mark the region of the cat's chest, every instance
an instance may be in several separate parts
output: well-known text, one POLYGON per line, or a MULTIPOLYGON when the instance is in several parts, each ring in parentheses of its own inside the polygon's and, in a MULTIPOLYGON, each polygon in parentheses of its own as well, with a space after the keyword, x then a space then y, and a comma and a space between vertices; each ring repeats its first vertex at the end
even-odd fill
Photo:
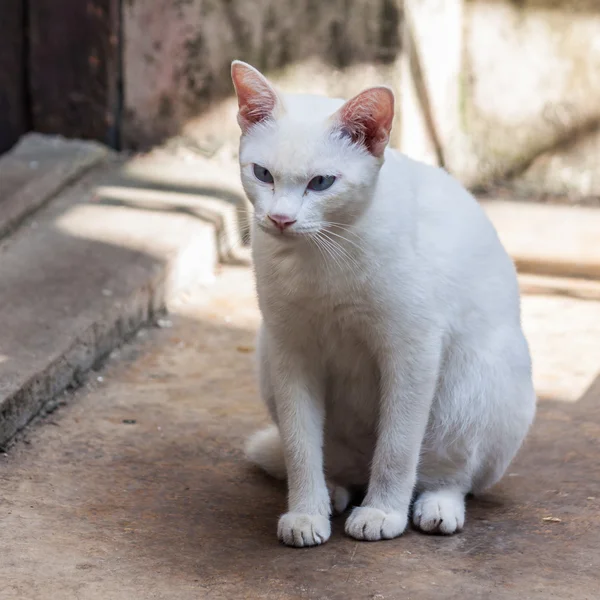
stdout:
POLYGON ((321 340, 345 337, 362 337, 375 317, 373 303, 368 290, 357 286, 353 287, 342 285, 335 281, 313 281, 307 282, 287 282, 265 293, 266 305, 273 314, 269 316, 289 328, 297 330, 304 335, 316 336, 321 340))
POLYGON ((303 340, 303 345, 317 345, 320 351, 336 353, 342 348, 368 344, 369 333, 373 332, 375 322, 379 321, 377 310, 377 295, 373 288, 373 283, 366 268, 344 271, 300 260, 297 256, 291 255, 269 265, 257 265, 257 286, 260 304, 266 322, 294 338, 303 340))

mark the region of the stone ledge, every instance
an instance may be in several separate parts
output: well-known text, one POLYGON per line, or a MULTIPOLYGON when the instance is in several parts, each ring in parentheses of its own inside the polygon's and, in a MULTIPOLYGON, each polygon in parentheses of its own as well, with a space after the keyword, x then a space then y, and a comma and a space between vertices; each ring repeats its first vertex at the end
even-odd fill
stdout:
POLYGON ((68 140, 58 136, 47 136, 36 133, 31 133, 22 137, 18 144, 8 153, 0 157, 0 239, 16 227, 23 219, 36 210, 67 185, 86 171, 106 158, 109 150, 97 143, 78 140, 68 140))
MULTIPOLYGON (((214 189, 209 187, 203 195, 196 189, 173 191, 168 176, 169 163, 164 155, 157 155, 155 163, 163 189, 153 189, 141 176, 135 158, 129 161, 103 150, 103 161, 62 191, 34 215, 22 222, 20 228, 0 243, 0 447, 4 444, 62 391, 81 382, 87 371, 141 326, 154 320, 183 290, 212 280, 217 260, 245 260, 244 250, 239 248, 239 231, 231 226, 236 216, 235 196, 229 199, 211 195, 214 189)), ((27 182, 28 189, 46 189, 38 182, 27 182)), ((146 169, 152 170, 152 156, 142 158, 146 169)))
POLYGON ((497 229, 500 238, 521 272, 559 277, 569 277, 587 279, 600 279, 600 210, 593 208, 527 203, 494 199, 481 201, 483 207, 497 229))
POLYGON ((519 276, 520 290, 523 295, 554 296, 558 296, 591 301, 600 301, 600 280, 594 280, 569 277, 559 277, 521 273, 519 276))

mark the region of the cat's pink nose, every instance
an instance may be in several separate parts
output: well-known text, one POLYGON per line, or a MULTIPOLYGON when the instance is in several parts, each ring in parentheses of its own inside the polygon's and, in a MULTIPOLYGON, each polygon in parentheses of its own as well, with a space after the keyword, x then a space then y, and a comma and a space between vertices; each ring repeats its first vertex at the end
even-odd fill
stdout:
POLYGON ((269 214, 268 217, 271 222, 279 229, 282 231, 294 224, 296 220, 289 217, 289 216, 277 214, 269 214))

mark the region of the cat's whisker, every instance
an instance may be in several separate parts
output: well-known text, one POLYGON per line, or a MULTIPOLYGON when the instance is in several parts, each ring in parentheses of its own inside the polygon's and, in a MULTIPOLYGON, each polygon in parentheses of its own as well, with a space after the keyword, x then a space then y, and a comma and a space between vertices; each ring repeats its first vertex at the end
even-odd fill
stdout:
POLYGON ((231 236, 222 231, 218 238, 218 251, 221 259, 226 261, 232 259, 237 259, 236 255, 238 250, 248 251, 247 250, 249 246, 251 230, 252 229, 251 224, 239 230, 239 235, 234 236, 232 241, 231 236))
POLYGON ((323 237, 322 236, 320 231, 315 234, 315 239, 319 240, 321 246, 340 270, 343 270, 343 265, 335 252, 334 252, 330 242, 323 237))
POLYGON ((358 267, 358 263, 340 244, 328 237, 325 232, 321 231, 320 233, 322 241, 330 247, 332 251, 339 259, 340 263, 338 263, 341 267, 354 268, 358 267))
POLYGON ((329 226, 334 226, 354 234, 354 235, 358 236, 360 235, 355 226, 331 221, 326 221, 325 224, 329 226))
POLYGON ((334 258, 336 265, 341 272, 344 272, 349 265, 346 256, 342 253, 340 251, 336 244, 332 240, 328 238, 321 231, 319 236, 323 245, 329 249, 329 254, 334 258))
POLYGON ((335 222, 325 222, 326 227, 334 227, 354 236, 360 238, 360 234, 354 226, 335 222))
POLYGON ((328 262, 327 257, 324 252, 322 248, 318 238, 312 235, 308 237, 308 238, 311 244, 313 244, 317 249, 321 255, 323 259, 323 263, 326 269, 328 266, 328 262))
MULTIPOLYGON (((326 232, 323 230, 322 235, 326 237, 331 244, 337 249, 339 254, 343 255, 347 260, 347 264, 356 267, 360 266, 355 257, 345 248, 341 244, 335 240, 332 239, 328 236, 333 233, 329 231, 326 232)), ((336 236, 348 242, 343 236, 336 236)), ((356 247, 360 249, 359 245, 356 247)))
POLYGON ((329 231, 328 233, 322 233, 329 241, 332 244, 337 248, 340 254, 342 254, 355 265, 358 265, 358 262, 351 252, 346 248, 344 248, 342 244, 336 240, 335 240, 328 236, 329 231))
POLYGON ((323 243, 330 247, 331 251, 335 253, 340 258, 336 262, 341 274, 344 278, 351 289, 358 290, 355 279, 352 276, 352 267, 357 268, 360 266, 346 253, 340 255, 340 250, 344 250, 335 241, 326 237, 324 232, 320 231, 321 239, 323 243))
POLYGON ((354 246, 358 249, 362 251, 363 247, 359 244, 351 240, 340 234, 334 232, 330 230, 327 230, 327 233, 341 239, 350 244, 354 246))

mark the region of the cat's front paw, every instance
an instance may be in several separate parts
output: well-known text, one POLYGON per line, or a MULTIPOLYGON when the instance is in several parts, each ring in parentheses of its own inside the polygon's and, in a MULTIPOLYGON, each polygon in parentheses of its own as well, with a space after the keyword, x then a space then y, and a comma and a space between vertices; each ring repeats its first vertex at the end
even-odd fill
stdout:
POLYGON ((407 524, 407 514, 399 512, 385 512, 379 509, 366 506, 354 508, 347 520, 345 526, 345 530, 348 535, 358 540, 375 541, 383 539, 391 539, 400 536, 406 528, 407 524))
POLYGON ((324 543, 329 539, 331 532, 331 526, 329 518, 325 516, 316 514, 309 514, 289 512, 280 517, 278 525, 278 539, 288 546, 305 547, 319 545, 324 543))

